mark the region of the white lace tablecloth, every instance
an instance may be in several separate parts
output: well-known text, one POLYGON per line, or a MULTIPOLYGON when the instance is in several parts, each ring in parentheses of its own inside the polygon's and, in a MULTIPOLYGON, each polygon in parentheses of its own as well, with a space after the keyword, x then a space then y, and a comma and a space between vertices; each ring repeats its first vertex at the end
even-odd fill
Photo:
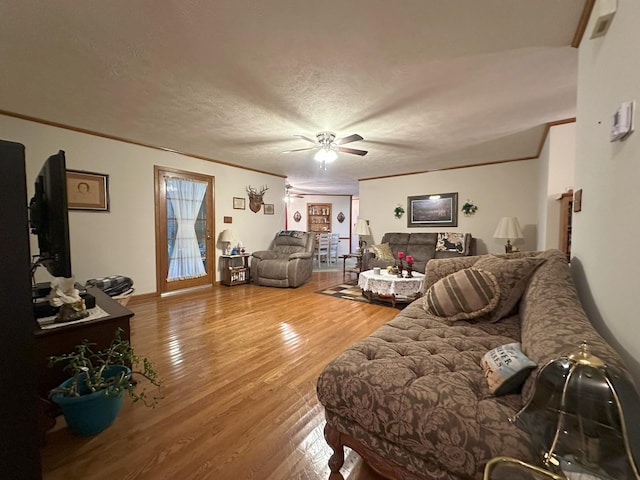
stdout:
POLYGON ((417 272, 413 272, 413 278, 400 278, 395 274, 390 274, 385 270, 381 270, 379 274, 375 274, 373 270, 362 272, 359 276, 358 285, 362 290, 372 292, 379 295, 412 296, 422 291, 424 284, 424 279, 425 275, 417 272))

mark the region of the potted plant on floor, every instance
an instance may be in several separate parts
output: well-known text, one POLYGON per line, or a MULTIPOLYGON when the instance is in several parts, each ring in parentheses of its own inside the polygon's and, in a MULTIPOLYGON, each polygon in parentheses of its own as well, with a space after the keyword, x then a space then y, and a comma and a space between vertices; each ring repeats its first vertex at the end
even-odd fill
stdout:
POLYGON ((134 402, 141 401, 147 406, 154 407, 162 396, 148 396, 145 387, 138 382, 138 376, 143 383, 143 378, 155 386, 160 387, 162 383, 152 363, 145 357, 141 359, 136 355, 129 341, 121 339, 122 329, 118 328, 109 347, 99 351, 92 350, 95 345, 84 340, 70 353, 49 357, 49 366, 61 364, 72 376, 50 392, 50 399, 59 406, 71 431, 78 435, 87 436, 96 434, 108 427, 115 419, 122 405, 125 391, 134 402))

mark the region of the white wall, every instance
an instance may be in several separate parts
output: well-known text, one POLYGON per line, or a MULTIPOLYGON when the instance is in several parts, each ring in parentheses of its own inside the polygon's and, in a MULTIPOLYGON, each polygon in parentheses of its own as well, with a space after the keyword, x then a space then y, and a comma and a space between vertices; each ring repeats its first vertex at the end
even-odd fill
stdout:
POLYGON ((468 232, 477 238, 477 253, 495 253, 504 252, 504 240, 494 239, 493 233, 502 216, 516 216, 524 230, 525 238, 513 244, 521 250, 535 250, 537 245, 537 228, 538 164, 536 159, 492 165, 434 172, 380 179, 361 181, 359 185, 360 203, 360 217, 369 220, 373 239, 377 244, 385 232, 435 232, 439 231, 468 232), (407 228, 407 213, 400 219, 395 219, 393 211, 397 204, 401 204, 407 211, 407 197, 411 196, 458 192, 459 209, 468 198, 478 207, 477 214, 467 217, 458 211, 458 226, 439 228, 407 228))
POLYGON ((287 209, 287 228, 294 230, 299 230, 308 231, 308 204, 317 203, 328 203, 332 205, 331 226, 332 232, 340 234, 340 242, 338 250, 339 255, 349 253, 350 243, 351 225, 356 220, 351 221, 352 213, 352 195, 304 195, 303 198, 292 197, 287 209), (301 220, 297 223, 293 217, 297 211, 301 214, 301 220), (343 222, 339 222, 337 218, 340 212, 345 216, 343 222))
POLYGON ((560 195, 573 187, 574 179, 575 157, 576 127, 575 121, 567 124, 555 125, 550 128, 539 159, 541 186, 539 193, 538 249, 543 250, 560 247, 560 195))
MULTIPOLYGON (((232 228, 237 239, 242 241, 249 252, 268 247, 276 231, 284 227, 284 178, 263 174, 160 150, 148 148, 0 115, 0 138, 25 144, 28 196, 33 196, 33 181, 47 157, 61 149, 66 152, 67 168, 109 174, 110 212, 69 212, 72 269, 77 280, 83 283, 86 279, 116 274, 126 275, 134 280, 137 294, 156 292, 155 218, 154 201, 154 165, 169 167, 215 176, 215 239, 224 228, 232 228), (245 190, 246 185, 258 186, 267 184, 269 189, 264 196, 265 203, 274 203, 276 215, 264 215, 262 211, 254 214, 247 206, 246 210, 233 210, 232 197, 247 197, 245 190), (223 216, 232 216, 233 224, 223 224, 223 216)), ((43 268, 37 273, 40 281, 51 279, 43 268)), ((32 235, 32 252, 37 252, 35 239, 32 235)), ((220 255, 222 251, 216 250, 216 259, 220 255)), ((216 271, 216 279, 221 278, 216 271)))
POLYGON ((618 9, 606 36, 594 39, 588 39, 593 23, 592 17, 579 50, 579 61, 575 187, 583 189, 582 211, 573 215, 572 268, 579 290, 581 299, 592 322, 626 357, 640 386, 640 343, 638 309, 638 273, 640 269, 640 257, 637 246, 640 235, 640 224, 636 189, 640 176, 640 132, 636 131, 623 142, 610 143, 609 138, 613 114, 621 102, 629 100, 640 101, 640 28, 640 3, 636 0, 618 0, 618 9))

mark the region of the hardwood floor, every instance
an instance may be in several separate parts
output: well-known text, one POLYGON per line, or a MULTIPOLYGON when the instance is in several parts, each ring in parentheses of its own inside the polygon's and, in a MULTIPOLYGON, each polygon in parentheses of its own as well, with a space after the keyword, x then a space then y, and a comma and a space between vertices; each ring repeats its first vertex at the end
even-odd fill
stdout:
MULTIPOLYGON (((199 292, 147 300, 132 299, 128 306, 135 314, 132 320, 132 343, 139 354, 150 356, 164 380, 164 398, 155 409, 126 401, 113 426, 93 437, 83 438, 71 436, 61 416, 55 428, 48 433, 42 452, 43 478, 47 480, 66 479, 191 479, 326 480, 330 476, 327 462, 332 452, 323 439, 324 416, 315 392, 316 379, 323 366, 349 345, 364 337, 397 314, 395 309, 327 297, 312 292, 343 282, 342 272, 314 272, 310 282, 296 289, 283 289, 244 285, 231 287, 221 286, 199 292)), ((380 480, 378 476, 362 463, 358 455, 346 449, 346 460, 342 472, 347 480, 380 480)))

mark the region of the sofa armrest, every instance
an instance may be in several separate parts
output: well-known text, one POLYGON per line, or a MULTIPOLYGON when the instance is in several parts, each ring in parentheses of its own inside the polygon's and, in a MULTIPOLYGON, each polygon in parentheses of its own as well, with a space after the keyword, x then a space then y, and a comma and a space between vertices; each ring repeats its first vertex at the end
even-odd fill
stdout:
POLYGON ((274 259, 278 257, 278 256, 275 251, 267 250, 262 251, 253 252, 251 256, 260 260, 274 259))
POLYGON ((365 251, 362 256, 361 263, 362 261, 362 269, 360 270, 365 271, 370 270, 369 265, 370 261, 375 259, 376 257, 375 253, 371 252, 365 251))

